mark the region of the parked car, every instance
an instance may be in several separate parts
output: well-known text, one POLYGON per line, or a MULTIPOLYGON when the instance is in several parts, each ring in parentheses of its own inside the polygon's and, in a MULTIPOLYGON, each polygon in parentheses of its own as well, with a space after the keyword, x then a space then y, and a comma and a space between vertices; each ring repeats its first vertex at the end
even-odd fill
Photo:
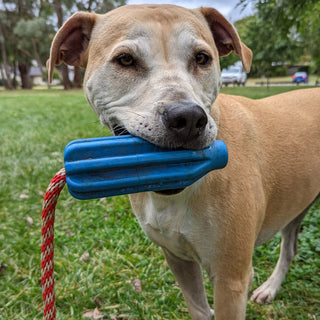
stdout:
POLYGON ((292 81, 295 83, 308 83, 309 77, 308 79, 308 74, 305 72, 296 72, 292 77, 292 81))
POLYGON ((222 70, 221 75, 222 84, 227 86, 229 84, 245 85, 247 79, 247 75, 244 71, 242 67, 243 66, 230 66, 229 68, 225 69, 222 70))

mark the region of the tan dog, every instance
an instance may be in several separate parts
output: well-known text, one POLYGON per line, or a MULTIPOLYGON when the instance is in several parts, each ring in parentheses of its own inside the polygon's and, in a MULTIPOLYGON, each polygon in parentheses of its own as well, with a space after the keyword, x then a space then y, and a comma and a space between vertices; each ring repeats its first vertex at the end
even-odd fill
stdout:
POLYGON ((282 234, 281 255, 275 270, 270 278, 254 292, 251 299, 260 303, 273 300, 297 250, 297 236, 300 224, 309 207, 320 194, 320 89, 301 90, 256 101, 237 96, 219 95, 220 81, 219 57, 234 51, 240 56, 245 70, 249 72, 252 52, 241 42, 233 26, 211 7, 192 10, 167 5, 125 6, 103 15, 80 12, 72 16, 58 32, 53 42, 48 68, 51 79, 54 65, 62 62, 86 68, 84 85, 87 99, 101 121, 115 134, 131 133, 161 146, 176 148, 182 147, 194 149, 206 147, 216 138, 224 140, 229 148, 229 163, 225 169, 212 172, 185 190, 168 190, 131 195, 130 200, 141 227, 150 239, 162 247, 166 258, 183 292, 192 319, 212 319, 213 311, 209 308, 204 289, 200 266, 206 270, 214 288, 215 320, 245 319, 247 295, 252 277, 252 254, 255 247, 271 239, 280 230, 282 234))

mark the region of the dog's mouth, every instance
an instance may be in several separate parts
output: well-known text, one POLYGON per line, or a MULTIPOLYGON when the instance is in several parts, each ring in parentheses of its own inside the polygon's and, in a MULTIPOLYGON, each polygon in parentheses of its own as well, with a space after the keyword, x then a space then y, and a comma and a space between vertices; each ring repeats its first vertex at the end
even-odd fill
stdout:
MULTIPOLYGON (((115 136, 117 136, 130 135, 130 134, 126 128, 121 126, 116 125, 116 126, 113 127, 112 130, 115 136)), ((176 189, 171 189, 155 191, 157 193, 163 195, 167 195, 167 196, 171 195, 175 195, 183 191, 186 188, 178 188, 176 189)))
POLYGON ((183 191, 186 188, 179 188, 175 189, 171 189, 165 190, 154 191, 158 194, 169 196, 170 195, 175 195, 183 191))
POLYGON ((124 127, 116 125, 116 126, 113 127, 112 130, 115 136, 129 135, 130 134, 124 127))

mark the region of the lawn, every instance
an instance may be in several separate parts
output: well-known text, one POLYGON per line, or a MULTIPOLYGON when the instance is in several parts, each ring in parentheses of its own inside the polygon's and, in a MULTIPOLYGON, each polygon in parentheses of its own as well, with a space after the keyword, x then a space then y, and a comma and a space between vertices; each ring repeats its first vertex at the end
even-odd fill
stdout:
MULTIPOLYGON (((0 112, 1 116, 0 139, 0 320, 42 319, 42 299, 40 281, 40 248, 41 210, 43 194, 51 178, 63 165, 63 149, 68 142, 74 139, 107 135, 108 131, 101 126, 85 100, 81 91, 41 90, 27 91, 0 92, 0 112)), ((66 189, 62 192, 57 206, 55 229, 55 268, 57 319, 62 320, 84 319, 83 315, 97 308, 108 319, 190 319, 182 295, 162 256, 161 250, 147 239, 141 230, 131 210, 127 196, 85 201, 75 200, 66 189), (141 281, 141 290, 137 290, 132 283, 141 281), (85 262, 81 257, 86 251, 90 256, 85 262)), ((268 305, 261 306, 248 302, 247 319, 295 319, 320 319, 320 203, 316 203, 304 220, 299 241, 300 249, 298 257, 294 260, 284 284, 275 301, 268 305)), ((254 258, 255 276, 253 289, 264 281, 272 271, 278 257, 280 237, 276 238, 255 250, 254 258)), ((267 92, 266 88, 241 88, 223 88, 224 93, 244 95, 256 98, 287 90, 291 87, 276 87, 267 92)), ((212 291, 206 277, 208 298, 212 304, 212 291)))
POLYGON ((219 91, 226 94, 228 94, 239 95, 248 97, 254 99, 258 99, 273 95, 279 94, 283 92, 291 91, 299 89, 310 88, 312 88, 312 86, 307 86, 303 85, 303 86, 296 87, 298 86, 271 86, 268 88, 265 86, 258 86, 254 87, 246 86, 245 87, 237 86, 233 87, 233 86, 224 87, 219 91))

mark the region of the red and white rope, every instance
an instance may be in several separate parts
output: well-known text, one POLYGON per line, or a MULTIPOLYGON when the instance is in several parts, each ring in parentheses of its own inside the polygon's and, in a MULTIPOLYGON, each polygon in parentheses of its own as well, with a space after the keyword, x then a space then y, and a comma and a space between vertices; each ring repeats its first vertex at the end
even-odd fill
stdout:
POLYGON ((65 170, 63 167, 52 179, 46 191, 43 202, 42 213, 42 222, 41 253, 41 270, 42 292, 44 304, 44 320, 54 320, 56 316, 54 285, 54 263, 53 259, 54 255, 54 228, 55 210, 58 198, 66 182, 66 177, 65 170))

